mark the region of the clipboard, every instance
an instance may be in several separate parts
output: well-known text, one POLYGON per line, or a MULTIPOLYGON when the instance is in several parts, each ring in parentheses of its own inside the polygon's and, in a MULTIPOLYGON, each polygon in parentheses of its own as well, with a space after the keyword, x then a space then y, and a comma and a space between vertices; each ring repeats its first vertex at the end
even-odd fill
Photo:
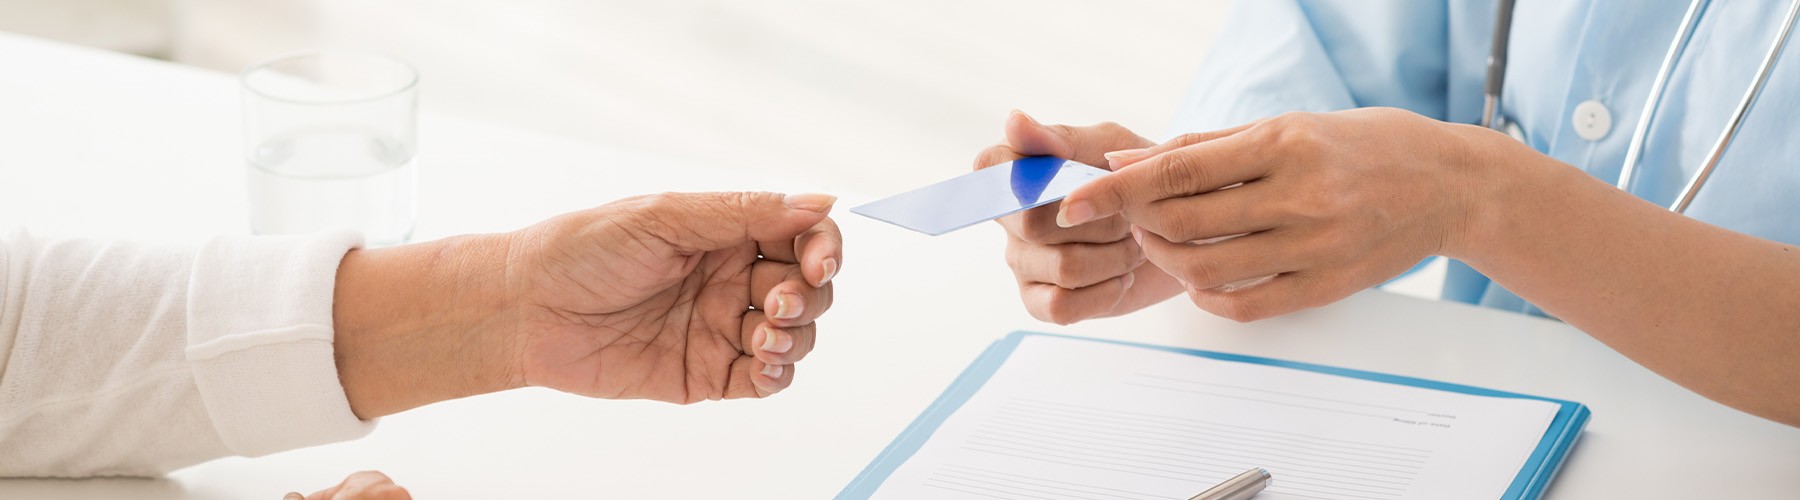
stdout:
POLYGON ((1001 366, 1021 341, 1032 336, 1057 337, 1146 348, 1225 361, 1259 364, 1308 371, 1330 375, 1487 397, 1534 399, 1557 404, 1558 410, 1539 442, 1502 496, 1502 500, 1530 500, 1539 498, 1553 479, 1590 418, 1591 411, 1580 403, 1410 377, 1269 358, 1101 339, 1023 331, 1015 331, 990 345, 965 371, 834 498, 838 500, 859 500, 871 497, 895 470, 919 450, 942 423, 972 397, 1001 366))

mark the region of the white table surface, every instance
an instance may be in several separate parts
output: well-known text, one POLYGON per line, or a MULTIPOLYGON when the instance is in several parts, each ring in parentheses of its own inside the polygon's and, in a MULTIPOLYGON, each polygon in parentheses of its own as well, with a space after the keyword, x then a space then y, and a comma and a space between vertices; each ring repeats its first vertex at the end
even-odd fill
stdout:
MULTIPOLYGON (((1507 313, 1370 291, 1332 306, 1250 324, 1221 320, 1176 299, 1131 316, 1062 327, 1035 322, 1023 310, 1003 260, 1001 232, 991 224, 931 239, 848 214, 843 208, 872 198, 862 193, 838 193, 847 254, 834 309, 821 320, 819 348, 800 366, 794 386, 773 399, 678 406, 653 402, 591 400, 534 388, 443 403, 388 418, 366 439, 253 458, 225 458, 176 472, 162 479, 0 480, 0 498, 279 498, 284 491, 321 489, 355 470, 382 469, 421 498, 828 498, 840 489, 989 343, 1011 330, 1028 329, 1209 349, 1399 374, 1583 402, 1595 416, 1547 496, 1554 498, 1791 498, 1800 496, 1800 431, 1723 407, 1666 381, 1564 324, 1507 313)), ((0 227, 24 225, 37 234, 192 243, 214 234, 247 232, 238 93, 230 75, 0 33, 0 227)), ((778 179, 721 166, 684 165, 603 145, 542 136, 435 114, 421 115, 420 239, 516 228, 555 214, 641 193, 722 189, 815 190, 832 188, 832 179, 778 179)))

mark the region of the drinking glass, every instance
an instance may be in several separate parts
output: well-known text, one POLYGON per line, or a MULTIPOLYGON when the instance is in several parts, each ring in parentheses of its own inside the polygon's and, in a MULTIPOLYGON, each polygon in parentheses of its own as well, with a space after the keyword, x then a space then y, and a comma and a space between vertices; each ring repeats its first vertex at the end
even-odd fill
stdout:
POLYGON ((416 91, 419 74, 407 63, 386 56, 356 50, 312 50, 279 55, 248 67, 240 76, 243 96, 251 230, 257 234, 294 234, 336 229, 361 230, 370 246, 396 245, 409 239, 416 220, 416 91))

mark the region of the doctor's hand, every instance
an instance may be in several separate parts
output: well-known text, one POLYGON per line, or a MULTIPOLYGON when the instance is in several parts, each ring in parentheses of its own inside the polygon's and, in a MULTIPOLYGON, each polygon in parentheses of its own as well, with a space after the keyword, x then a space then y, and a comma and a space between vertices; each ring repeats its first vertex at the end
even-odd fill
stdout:
POLYGON ((1467 125, 1447 124, 1398 109, 1367 108, 1324 114, 1293 113, 1222 131, 1185 135, 1149 149, 1112 154, 1116 173, 1078 188, 1062 202, 1061 222, 1079 227, 1123 216, 1138 228, 1135 235, 1150 262, 1174 275, 1196 305, 1215 314, 1243 322, 1325 305, 1390 279, 1429 256, 1443 254, 1456 244, 1459 230, 1468 224, 1471 185, 1463 167, 1473 135, 1490 132, 1467 125))
MULTIPOLYGON (((1050 204, 998 219, 1008 234, 1007 262, 1015 274, 1026 309, 1037 319, 1064 325, 1086 319, 1124 314, 1171 297, 1181 291, 1179 283, 1153 265, 1147 265, 1138 243, 1130 238, 1130 224, 1121 217, 1102 217, 1077 227, 1064 228, 1056 225, 1057 204, 1050 204)), ((1005 121, 1006 141, 983 151, 976 159, 976 170, 1029 156, 1050 155, 1104 168, 1110 164, 1104 155, 1110 151, 1148 147, 1155 143, 1113 123, 1079 127, 1041 124, 1017 110, 1005 121)))
POLYGON ((512 233, 461 237, 400 247, 351 251, 340 264, 336 315, 339 374, 355 414, 368 419, 445 399, 526 386, 541 386, 596 398, 649 399, 685 404, 709 400, 764 397, 785 389, 795 377, 794 365, 814 347, 815 320, 833 304, 830 281, 842 263, 841 233, 827 215, 836 198, 817 194, 701 193, 646 195, 560 216, 512 233))

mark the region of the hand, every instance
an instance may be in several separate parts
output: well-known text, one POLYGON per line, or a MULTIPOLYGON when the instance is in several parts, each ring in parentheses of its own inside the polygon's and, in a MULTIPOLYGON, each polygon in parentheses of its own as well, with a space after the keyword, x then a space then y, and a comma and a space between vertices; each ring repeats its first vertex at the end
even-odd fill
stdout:
MULTIPOLYGON (((1120 217, 1103 217, 1070 229, 1056 225, 1057 204, 1050 204, 998 219, 1008 234, 1007 262, 1016 275, 1025 307, 1036 319, 1065 325, 1085 319, 1125 314, 1165 299, 1181 291, 1179 283, 1154 265, 1147 265, 1138 243, 1130 239, 1130 224, 1120 217)), ((1006 120, 1006 142, 984 150, 976 159, 976 170, 1029 156, 1050 155, 1104 168, 1109 165, 1105 152, 1148 147, 1154 143, 1112 123, 1081 127, 1041 124, 1017 110, 1006 120)))
POLYGON ((368 419, 443 400, 533 385, 594 397, 651 399, 678 403, 767 396, 787 388, 794 378, 793 364, 813 350, 817 318, 833 303, 830 281, 842 265, 841 234, 828 216, 834 196, 761 193, 702 193, 638 197, 563 215, 513 233, 457 237, 406 246, 351 251, 339 265, 334 304, 335 350, 340 380, 356 416, 368 419))
POLYGON ((411 500, 411 496, 405 488, 398 486, 387 476, 377 471, 363 471, 352 474, 339 484, 312 494, 303 496, 296 492, 285 495, 283 500, 411 500))
POLYGON ((1328 304, 1392 278, 1425 258, 1448 251, 1467 222, 1470 185, 1463 174, 1470 127, 1439 122, 1403 110, 1368 108, 1325 114, 1289 114, 1224 131, 1185 135, 1150 149, 1112 154, 1117 172, 1076 189, 1064 201, 1060 220, 1073 225, 1121 214, 1140 229, 1136 235, 1150 261, 1178 278, 1195 304, 1209 312, 1243 322, 1328 304), (1253 286, 1224 286, 1272 276, 1253 286))
POLYGON ((524 382, 592 397, 659 400, 685 404, 706 400, 770 396, 788 386, 794 377, 793 365, 814 347, 815 320, 832 305, 831 279, 841 264, 841 237, 835 223, 825 216, 836 198, 822 195, 784 196, 770 193, 718 193, 645 196, 559 217, 519 232, 508 268, 519 296, 523 337, 522 362, 524 382))

